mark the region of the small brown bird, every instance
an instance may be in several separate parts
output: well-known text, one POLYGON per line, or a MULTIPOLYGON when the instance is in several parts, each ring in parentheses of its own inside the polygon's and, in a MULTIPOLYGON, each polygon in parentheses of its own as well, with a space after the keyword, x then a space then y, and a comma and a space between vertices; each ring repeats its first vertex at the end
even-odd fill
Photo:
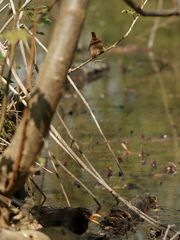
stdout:
POLYGON ((93 58, 95 58, 100 54, 104 52, 104 49, 103 44, 101 40, 97 38, 95 32, 91 32, 92 37, 89 45, 89 50, 92 57, 93 58))

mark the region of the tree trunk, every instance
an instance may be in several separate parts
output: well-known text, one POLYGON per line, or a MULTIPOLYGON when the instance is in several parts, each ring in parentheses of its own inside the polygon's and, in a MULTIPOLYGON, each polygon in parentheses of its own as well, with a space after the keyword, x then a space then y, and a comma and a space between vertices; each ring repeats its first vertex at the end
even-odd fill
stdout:
POLYGON ((59 100, 63 93, 64 84, 66 80, 66 75, 71 63, 74 52, 75 51, 88 5, 89 0, 61 0, 61 4, 58 17, 49 47, 49 51, 41 68, 37 79, 37 83, 28 102, 28 107, 24 112, 23 118, 14 136, 10 145, 3 154, 0 164, 0 192, 10 196, 19 186, 23 184, 30 171, 30 168, 35 160, 43 145, 43 139, 48 133, 51 120, 58 104, 59 100))

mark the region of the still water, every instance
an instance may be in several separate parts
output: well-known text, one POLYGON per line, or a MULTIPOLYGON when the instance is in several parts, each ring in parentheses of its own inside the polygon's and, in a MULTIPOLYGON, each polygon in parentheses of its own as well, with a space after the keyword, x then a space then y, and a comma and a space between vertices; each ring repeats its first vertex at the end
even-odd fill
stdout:
MULTIPOLYGON (((152 27, 155 19, 149 18, 141 18, 137 23, 128 38, 120 44, 121 48, 101 56, 99 61, 107 64, 109 69, 98 79, 81 86, 81 91, 86 98, 96 116, 98 121, 115 152, 123 160, 121 164, 124 173, 124 177, 119 177, 117 167, 114 161, 85 106, 73 91, 67 92, 61 102, 59 110, 64 113, 64 119, 81 148, 93 165, 104 178, 108 184, 114 188, 119 194, 129 200, 133 197, 147 192, 157 197, 159 210, 155 212, 151 211, 151 216, 167 224, 176 224, 178 231, 180 227, 180 190, 179 186, 180 176, 180 99, 180 46, 179 42, 180 32, 180 24, 177 18, 165 19, 160 19, 155 38, 153 50, 155 60, 152 62, 147 46, 152 27), (167 174, 165 170, 169 162, 173 162, 177 168, 175 174, 167 174), (130 153, 126 154, 121 143, 126 144, 130 153), (153 66, 157 66, 160 71, 156 72, 153 66), (108 173, 113 173, 109 178, 108 173)), ((133 19, 131 15, 120 13, 126 6, 118 1, 112 1, 92 0, 79 45, 84 50, 76 55, 75 62, 81 62, 89 57, 88 46, 91 31, 95 31, 103 41, 106 47, 118 40, 128 29, 133 19)), ((84 183, 89 187, 103 205, 100 213, 105 216, 115 203, 113 197, 84 171, 71 161, 54 142, 50 139, 50 147, 57 159, 65 162, 68 168, 84 183)), ((58 167, 60 176, 72 206, 84 206, 94 210, 97 206, 90 196, 73 180, 58 167)), ((60 191, 60 184, 56 177, 46 173, 43 190, 48 198, 46 204, 54 206, 66 206, 66 202, 60 191)), ((130 234, 128 239, 147 239, 142 222, 136 233, 130 234)), ((54 125, 63 133, 59 119, 55 116, 54 125)), ((150 7, 155 7, 156 1, 151 1, 150 7)), ((92 69, 98 62, 89 63, 92 69)), ((169 1, 164 2, 169 7, 169 1)), ((64 138, 70 143, 64 133, 64 138)), ((90 229, 94 228, 91 224, 90 229)), ((58 238, 58 234, 54 238, 58 238)))

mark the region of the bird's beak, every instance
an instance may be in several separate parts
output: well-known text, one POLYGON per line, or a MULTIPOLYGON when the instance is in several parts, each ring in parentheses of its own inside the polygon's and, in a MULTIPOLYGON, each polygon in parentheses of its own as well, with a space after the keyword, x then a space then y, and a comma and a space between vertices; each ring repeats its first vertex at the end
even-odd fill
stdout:
POLYGON ((98 220, 97 222, 97 218, 101 218, 101 215, 97 214, 92 214, 89 218, 89 220, 97 224, 100 224, 98 220))

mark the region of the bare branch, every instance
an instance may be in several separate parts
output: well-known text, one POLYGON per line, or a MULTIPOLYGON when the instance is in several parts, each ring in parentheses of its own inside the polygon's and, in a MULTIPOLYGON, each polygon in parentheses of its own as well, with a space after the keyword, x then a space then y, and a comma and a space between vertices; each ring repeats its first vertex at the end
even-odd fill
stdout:
POLYGON ((138 13, 143 16, 158 17, 156 16, 162 17, 179 16, 180 16, 180 10, 179 8, 175 8, 162 10, 157 10, 145 11, 138 5, 133 1, 131 0, 125 0, 123 1, 127 4, 138 13))

